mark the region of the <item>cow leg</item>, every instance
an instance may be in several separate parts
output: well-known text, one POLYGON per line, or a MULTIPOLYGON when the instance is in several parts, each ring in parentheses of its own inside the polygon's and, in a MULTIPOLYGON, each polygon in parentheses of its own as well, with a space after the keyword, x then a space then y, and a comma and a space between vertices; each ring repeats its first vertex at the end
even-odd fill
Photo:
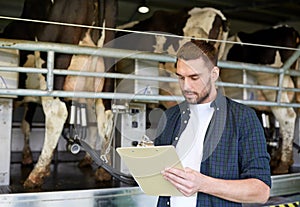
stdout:
POLYGON ((286 108, 272 107, 272 111, 274 114, 280 125, 280 131, 282 135, 281 157, 279 165, 273 170, 273 174, 283 174, 288 173, 289 169, 289 168, 293 163, 293 147, 294 131, 296 118, 296 114, 293 108, 286 108))
POLYGON ((28 113, 28 107, 27 103, 23 106, 25 107, 24 116, 22 120, 22 124, 21 126, 22 132, 24 136, 24 143, 22 155, 22 164, 25 165, 30 165, 33 163, 32 154, 30 147, 29 139, 30 135, 31 128, 30 123, 26 118, 28 113))
POLYGON ((22 125, 21 126, 22 132, 24 135, 24 143, 22 155, 22 164, 25 165, 30 165, 33 163, 32 154, 30 147, 30 143, 29 137, 30 139, 30 134, 32 126, 33 115, 35 112, 37 104, 35 103, 30 102, 26 102, 24 105, 25 109, 24 114, 22 121, 22 125))
MULTIPOLYGON (((67 118, 67 108, 65 104, 57 98, 49 97, 42 97, 42 104, 45 115, 45 122, 46 126, 45 137, 43 148, 40 156, 37 163, 32 171, 24 183, 24 188, 32 188, 41 186, 43 184, 44 178, 50 174, 50 166, 53 155, 54 150, 56 147, 63 128, 65 122, 67 118)), ((45 81, 43 76, 41 76, 41 88, 45 90, 45 81)))
MULTIPOLYGON (((113 115, 110 109, 105 111, 105 108, 102 99, 97 99, 99 100, 96 100, 96 108, 97 123, 98 133, 100 137, 101 141, 101 154, 105 154, 107 149, 109 149, 110 145, 110 138, 113 126, 113 115)), ((96 180, 99 181, 107 181, 112 179, 111 175, 106 171, 102 168, 100 166, 95 173, 96 180)), ((108 164, 111 164, 111 158, 109 154, 106 158, 107 158, 108 164)))

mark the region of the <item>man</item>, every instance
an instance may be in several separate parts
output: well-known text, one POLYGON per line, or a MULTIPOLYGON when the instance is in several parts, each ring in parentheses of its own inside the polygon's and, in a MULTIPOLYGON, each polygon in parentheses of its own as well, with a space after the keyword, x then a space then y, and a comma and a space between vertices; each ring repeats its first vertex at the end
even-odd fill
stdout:
POLYGON ((217 52, 214 47, 205 41, 193 40, 192 42, 188 42, 179 49, 177 56, 177 74, 182 93, 187 100, 165 111, 165 119, 161 119, 162 133, 155 139, 155 145, 174 145, 184 167, 184 170, 173 168, 167 169, 162 173, 165 179, 172 183, 184 196, 160 197, 157 206, 190 206, 197 207, 210 206, 214 207, 237 206, 242 206, 242 203, 265 203, 269 197, 271 182, 269 162, 270 158, 266 148, 266 143, 262 126, 253 109, 232 100, 222 95, 221 91, 216 88, 215 83, 219 76, 219 70, 217 66, 217 52))

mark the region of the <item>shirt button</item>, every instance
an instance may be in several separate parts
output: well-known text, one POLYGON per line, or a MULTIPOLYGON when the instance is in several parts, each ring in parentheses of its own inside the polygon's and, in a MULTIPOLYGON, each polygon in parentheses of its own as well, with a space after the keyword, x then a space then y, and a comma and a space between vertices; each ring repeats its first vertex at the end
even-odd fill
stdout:
POLYGON ((185 114, 185 111, 181 112, 184 114, 185 114))
POLYGON ((175 137, 176 142, 178 139, 178 137, 175 137))
POLYGON ((169 206, 170 204, 170 202, 168 200, 166 204, 169 206))
POLYGON ((187 120, 184 120, 185 125, 187 122, 187 120))

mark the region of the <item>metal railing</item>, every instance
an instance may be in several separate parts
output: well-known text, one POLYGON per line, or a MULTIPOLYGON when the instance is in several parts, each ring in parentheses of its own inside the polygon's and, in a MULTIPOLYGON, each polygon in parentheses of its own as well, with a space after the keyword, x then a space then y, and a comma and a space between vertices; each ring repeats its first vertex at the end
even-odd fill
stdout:
MULTIPOLYGON (((135 100, 181 101, 183 101, 183 96, 150 95, 125 93, 70 91, 53 90, 54 75, 73 75, 99 77, 108 78, 129 79, 168 82, 177 82, 176 78, 156 76, 145 76, 129 74, 115 73, 106 73, 77 71, 57 69, 54 68, 54 63, 55 53, 76 54, 80 54, 107 57, 119 59, 125 58, 143 60, 147 60, 159 62, 176 62, 176 57, 164 54, 158 54, 147 52, 129 50, 110 48, 104 48, 81 46, 66 44, 39 42, 18 40, 0 39, 0 48, 36 51, 47 52, 47 68, 10 67, 6 66, 0 66, 0 71, 5 71, 29 73, 37 73, 46 74, 47 78, 47 90, 21 89, 0 88, 0 95, 29 96, 44 96, 67 97, 90 98, 115 99, 128 99, 134 95, 135 100)), ((278 91, 277 101, 273 102, 269 101, 241 100, 236 100, 248 105, 272 106, 293 107, 300 107, 299 103, 286 103, 280 102, 280 98, 283 91, 296 92, 300 92, 299 88, 289 88, 283 87, 283 75, 300 76, 300 72, 289 69, 292 64, 300 55, 300 50, 296 50, 295 52, 285 64, 282 68, 275 68, 266 66, 251 64, 226 61, 219 61, 218 66, 224 68, 268 73, 279 74, 279 86, 271 86, 233 83, 225 82, 217 82, 217 86, 228 87, 233 87, 237 88, 273 90, 278 91)))

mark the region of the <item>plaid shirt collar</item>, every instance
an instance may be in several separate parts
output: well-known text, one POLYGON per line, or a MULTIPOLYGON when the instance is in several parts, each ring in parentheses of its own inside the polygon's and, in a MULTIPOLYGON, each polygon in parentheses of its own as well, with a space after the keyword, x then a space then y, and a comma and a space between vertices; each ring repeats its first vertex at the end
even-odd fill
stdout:
MULTIPOLYGON (((214 113, 211 120, 205 136, 204 145, 203 160, 207 159, 209 157, 216 147, 222 135, 225 126, 226 120, 227 109, 226 98, 222 93, 219 89, 215 100, 211 103, 210 107, 214 107, 214 113)), ((190 118, 190 111, 189 104, 185 101, 179 105, 181 113, 181 122, 180 129, 178 134, 175 138, 172 144, 176 146, 182 133, 185 129, 187 125, 190 118)))

